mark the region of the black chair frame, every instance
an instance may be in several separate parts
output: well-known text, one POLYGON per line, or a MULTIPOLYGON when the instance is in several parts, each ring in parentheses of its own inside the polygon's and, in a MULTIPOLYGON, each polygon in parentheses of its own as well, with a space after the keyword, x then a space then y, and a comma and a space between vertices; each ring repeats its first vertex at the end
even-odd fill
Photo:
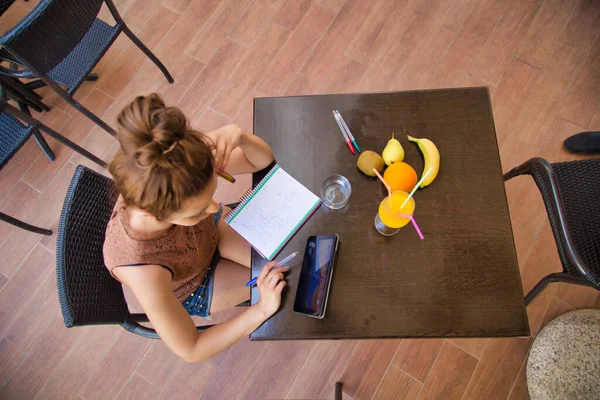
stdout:
POLYGON ((47 229, 35 226, 27 223, 8 215, 4 213, 0 212, 0 221, 6 222, 19 228, 25 230, 35 233, 50 236, 53 234, 52 230, 47 229))
MULTIPOLYGON (((155 330, 139 323, 148 322, 146 314, 129 312, 121 284, 113 278, 105 266, 102 252, 106 227, 119 194, 112 180, 85 167, 80 165, 76 169, 66 196, 59 222, 57 245, 57 279, 59 298, 65 325, 69 327, 99 324, 116 324, 131 332, 147 338, 160 339, 155 330)), ((213 325, 196 326, 200 333, 213 325)), ((248 301, 239 306, 249 305, 248 301)))
POLYGON ((566 211, 563 202, 557 177, 552 164, 541 158, 533 158, 503 174, 505 182, 517 176, 524 175, 531 175, 541 192, 552 229, 563 268, 563 272, 550 274, 543 278, 525 297, 525 305, 530 304, 545 288, 549 283, 560 282, 588 286, 600 290, 600 277, 598 272, 585 263, 577 249, 569 228, 566 211))
MULTIPOLYGON (((37 140, 36 134, 41 136, 39 130, 47 134, 56 140, 89 159, 103 168, 107 168, 107 163, 90 152, 68 139, 33 117, 27 112, 18 109, 10 104, 5 103, 3 112, 8 114, 25 122, 34 128, 32 133, 37 140)), ((51 149, 46 150, 39 140, 38 142, 47 156, 49 151, 52 155, 51 161, 54 159, 54 155, 51 149)), ((44 145, 48 146, 46 141, 42 138, 44 145)))

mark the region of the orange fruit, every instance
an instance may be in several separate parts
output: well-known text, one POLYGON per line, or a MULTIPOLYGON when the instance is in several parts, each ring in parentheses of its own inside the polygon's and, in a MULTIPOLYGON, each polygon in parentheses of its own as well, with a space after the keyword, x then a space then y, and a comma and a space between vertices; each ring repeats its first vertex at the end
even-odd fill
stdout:
POLYGON ((413 189, 417 182, 417 173, 410 165, 404 162, 397 162, 390 165, 385 171, 383 176, 385 181, 390 185, 392 191, 402 190, 401 191, 409 192, 413 189))

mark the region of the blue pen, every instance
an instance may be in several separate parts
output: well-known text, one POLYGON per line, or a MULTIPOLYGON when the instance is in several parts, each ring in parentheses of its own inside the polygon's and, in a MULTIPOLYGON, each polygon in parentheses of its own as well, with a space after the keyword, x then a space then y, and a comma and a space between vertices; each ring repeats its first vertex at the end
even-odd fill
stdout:
POLYGON ((357 151, 360 153, 361 151, 355 139, 346 123, 338 109, 336 110, 335 111, 339 117, 344 128, 346 132, 353 144, 357 151))
MULTIPOLYGON (((300 253, 297 251, 284 258, 284 259, 278 262, 273 268, 273 269, 281 267, 286 263, 293 259, 297 255, 300 253)), ((247 282, 245 286, 248 287, 253 285, 256 284, 257 279, 256 277, 247 282)))

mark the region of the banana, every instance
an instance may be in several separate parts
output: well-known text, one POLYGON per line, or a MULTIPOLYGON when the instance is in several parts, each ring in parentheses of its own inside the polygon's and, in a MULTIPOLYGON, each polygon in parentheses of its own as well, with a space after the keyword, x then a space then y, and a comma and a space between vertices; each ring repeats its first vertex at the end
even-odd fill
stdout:
POLYGON ((423 173, 428 175, 421 184, 419 188, 423 188, 429 185, 434 181, 438 174, 440 165, 440 154, 438 149, 434 143, 430 140, 424 138, 420 139, 407 136, 409 141, 417 143, 424 157, 425 163, 423 173))

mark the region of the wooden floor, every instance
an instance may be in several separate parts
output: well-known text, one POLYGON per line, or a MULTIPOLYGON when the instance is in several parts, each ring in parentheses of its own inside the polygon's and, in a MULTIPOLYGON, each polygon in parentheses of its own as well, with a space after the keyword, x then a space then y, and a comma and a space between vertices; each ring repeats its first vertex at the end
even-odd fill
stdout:
MULTIPOLYGON (((159 56, 175 76, 175 84, 169 85, 156 69, 126 37, 120 37, 97 67, 99 82, 83 84, 76 97, 114 127, 117 112, 136 95, 159 91, 169 104, 181 107, 198 129, 209 130, 231 122, 252 130, 252 98, 264 96, 365 91, 376 91, 489 85, 504 171, 535 155, 554 161, 576 159, 561 148, 563 139, 580 131, 600 129, 600 0, 121 0, 115 2, 134 32, 159 56)), ((119 328, 107 326, 65 329, 59 309, 55 281, 55 237, 42 237, 0 223, 0 399, 83 399, 168 398, 247 399, 286 398, 303 399, 332 398, 334 382, 342 380, 347 399, 526 399, 525 362, 530 343, 540 328, 555 316, 577 308, 600 307, 598 291, 566 285, 551 286, 527 308, 533 337, 502 339, 340 341, 251 343, 246 339, 219 356, 201 364, 188 365, 176 358, 162 342, 142 339, 119 328)), ((58 157, 49 163, 32 139, 0 173, 0 210, 38 225, 56 228, 63 199, 76 164, 91 164, 65 147, 51 143, 58 157)), ((561 268, 539 193, 529 177, 512 180, 506 186, 525 293, 545 274, 561 268)), ((55 106, 41 117, 46 123, 107 160, 116 149, 116 140, 46 90, 44 99, 55 106)), ((25 15, 36 2, 19 0, 4 16, 0 25, 4 30, 25 15)), ((235 188, 221 186, 218 197, 233 199, 250 183, 246 176, 235 188)))

